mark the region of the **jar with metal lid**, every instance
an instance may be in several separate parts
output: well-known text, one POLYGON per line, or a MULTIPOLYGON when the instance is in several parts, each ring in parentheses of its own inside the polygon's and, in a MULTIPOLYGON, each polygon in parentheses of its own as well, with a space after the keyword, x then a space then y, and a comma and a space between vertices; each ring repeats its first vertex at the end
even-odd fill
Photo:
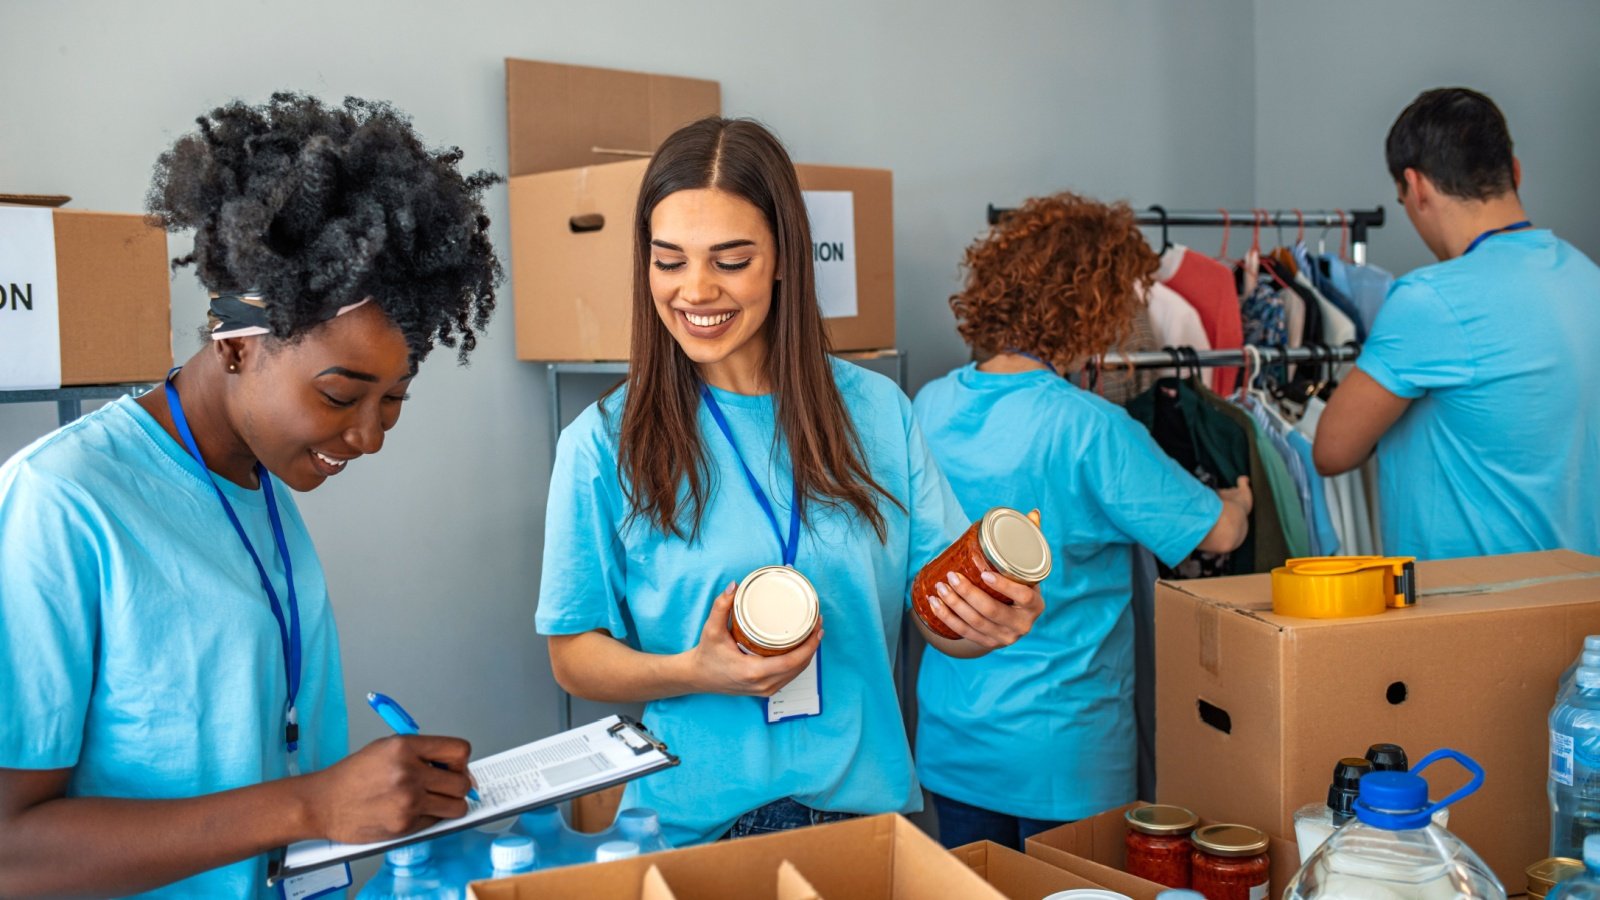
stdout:
POLYGON ((819 601, 814 587, 805 576, 789 566, 768 566, 754 570, 741 581, 736 590, 728 625, 731 636, 743 652, 768 657, 784 654, 807 640, 815 629, 819 620, 819 601))
MULTIPOLYGON (((913 606, 918 617, 934 633, 949 639, 960 639, 931 609, 929 598, 935 595, 936 584, 947 582, 949 573, 958 573, 976 586, 983 588, 982 573, 991 571, 1020 583, 1037 584, 1048 576, 1052 567, 1052 554, 1048 543, 1034 518, 1010 508, 996 507, 987 513, 919 572, 913 583, 913 606)), ((1002 597, 996 597, 1004 602, 1011 602, 1002 597)))
POLYGON ((1166 805, 1149 805, 1128 810, 1125 816, 1128 829, 1125 839, 1127 873, 1170 888, 1188 888, 1191 883, 1191 855, 1193 848, 1188 837, 1198 824, 1198 817, 1192 812, 1181 807, 1166 805))
POLYGON ((1582 861, 1563 857, 1554 857, 1542 860, 1526 868, 1528 884, 1527 892, 1530 900, 1544 900, 1556 884, 1576 877, 1586 872, 1582 861))
POLYGON ((1266 900, 1269 894, 1270 862, 1267 854, 1268 838, 1262 831, 1248 826, 1227 824, 1216 824, 1195 829, 1190 838, 1195 848, 1191 857, 1191 887, 1210 900, 1266 900))

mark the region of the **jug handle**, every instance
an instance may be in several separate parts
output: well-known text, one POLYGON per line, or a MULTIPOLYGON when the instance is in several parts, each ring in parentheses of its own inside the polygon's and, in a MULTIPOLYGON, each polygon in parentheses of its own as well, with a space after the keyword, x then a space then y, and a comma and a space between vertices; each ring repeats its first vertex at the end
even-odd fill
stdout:
POLYGON ((1485 777, 1484 770, 1478 763, 1459 751, 1448 748, 1441 748, 1429 754, 1411 769, 1413 773, 1419 773, 1433 763, 1445 759, 1451 759, 1458 763, 1472 775, 1471 780, 1464 786, 1452 794, 1426 808, 1429 817, 1439 810, 1449 806, 1482 788, 1485 777))

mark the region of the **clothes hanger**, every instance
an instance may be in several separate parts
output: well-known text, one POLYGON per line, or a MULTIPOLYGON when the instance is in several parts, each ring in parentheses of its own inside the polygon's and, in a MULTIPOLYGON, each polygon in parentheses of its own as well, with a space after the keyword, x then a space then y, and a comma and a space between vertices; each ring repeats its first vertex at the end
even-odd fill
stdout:
POLYGON ((1153 204, 1147 209, 1160 215, 1161 245, 1158 255, 1163 254, 1174 246, 1170 240, 1169 231, 1169 217, 1166 209, 1161 205, 1153 204))
POLYGON ((1231 215, 1226 208, 1218 208, 1223 218, 1223 235, 1220 249, 1216 258, 1225 264, 1229 262, 1227 252, 1231 228, 1231 215))

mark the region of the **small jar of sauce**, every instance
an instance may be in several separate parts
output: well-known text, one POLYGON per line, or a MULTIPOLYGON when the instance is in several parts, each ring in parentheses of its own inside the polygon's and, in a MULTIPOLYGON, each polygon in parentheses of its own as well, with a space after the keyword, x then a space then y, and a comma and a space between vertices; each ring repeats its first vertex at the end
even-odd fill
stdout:
POLYGON ((929 601, 939 583, 948 583, 947 576, 953 571, 977 586, 983 588, 982 573, 991 571, 1014 581, 1031 585, 1040 583, 1049 575, 1052 565, 1052 554, 1048 543, 1035 520, 1013 509, 998 506, 988 512, 951 545, 920 570, 913 583, 913 607, 919 618, 934 633, 949 639, 960 639, 932 610, 929 601))
POLYGON ((805 576, 789 566, 767 566, 752 571, 738 584, 728 622, 729 632, 741 650, 749 654, 767 657, 782 655, 809 639, 819 620, 819 599, 814 587, 805 576))
POLYGON ((1269 894, 1270 862, 1267 854, 1268 838, 1261 830, 1242 825, 1218 824, 1198 828, 1190 836, 1195 848, 1191 857, 1191 887, 1210 900, 1266 900, 1269 894))
POLYGON ((1171 888, 1189 888, 1191 883, 1191 855, 1194 849, 1188 837, 1198 824, 1198 817, 1192 812, 1181 807, 1166 805, 1152 805, 1131 809, 1124 815, 1129 829, 1125 838, 1127 873, 1171 888))

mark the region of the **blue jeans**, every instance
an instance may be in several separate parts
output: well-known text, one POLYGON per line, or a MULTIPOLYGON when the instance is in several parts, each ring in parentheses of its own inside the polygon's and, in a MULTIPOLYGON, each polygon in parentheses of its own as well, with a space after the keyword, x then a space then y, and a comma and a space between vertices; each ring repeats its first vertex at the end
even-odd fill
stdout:
POLYGON ((932 793, 933 801, 938 819, 940 841, 947 848, 954 848, 985 839, 1021 852, 1026 838, 1066 823, 1059 821, 1052 821, 1013 816, 980 808, 932 793))
POLYGON ((719 840, 726 840, 779 832, 815 825, 841 821, 858 817, 857 813, 833 812, 812 809, 791 798, 786 798, 765 805, 742 815, 719 840))

